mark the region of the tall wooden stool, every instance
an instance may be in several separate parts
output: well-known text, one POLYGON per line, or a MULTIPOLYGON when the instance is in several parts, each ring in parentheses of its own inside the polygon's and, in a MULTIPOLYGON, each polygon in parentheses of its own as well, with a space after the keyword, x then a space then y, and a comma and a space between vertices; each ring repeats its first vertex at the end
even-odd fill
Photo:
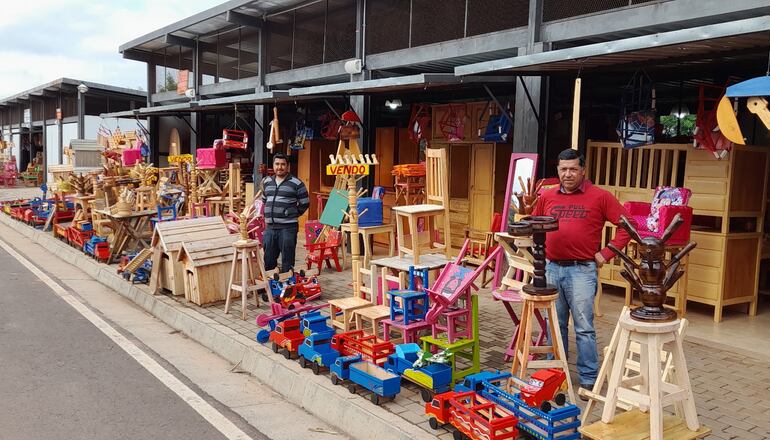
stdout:
POLYGON ((571 402, 575 402, 575 396, 571 382, 569 368, 558 323, 555 303, 559 293, 550 295, 532 295, 522 291, 520 295, 523 301, 520 323, 517 330, 517 335, 511 369, 511 374, 524 380, 528 369, 535 369, 556 368, 561 369, 566 373, 569 398, 571 402), (538 309, 544 311, 543 315, 547 317, 547 323, 551 336, 550 345, 533 345, 532 338, 533 326, 539 322, 537 314, 538 309), (530 360, 530 354, 538 354, 551 355, 553 359, 530 360))
POLYGON ((263 280, 265 280, 264 269, 259 252, 259 242, 256 240, 239 240, 233 243, 233 259, 230 272, 229 285, 225 306, 225 314, 229 313, 229 309, 233 292, 240 292, 241 298, 242 319, 245 320, 247 316, 247 311, 246 307, 248 294, 253 291, 255 300, 257 306, 259 306, 259 296, 256 291, 261 287, 257 282, 257 276, 261 275, 263 280), (255 273, 253 267, 257 267, 258 274, 255 273))
POLYGON ((620 331, 613 359, 607 394, 600 424, 609 425, 614 421, 618 399, 622 399, 638 407, 643 413, 649 411, 649 435, 651 440, 662 440, 664 436, 664 420, 663 409, 670 405, 676 405, 683 416, 686 427, 695 435, 701 430, 682 346, 682 340, 679 332, 680 320, 665 322, 644 322, 632 319, 628 313, 623 313, 619 319, 620 331), (639 343, 640 350, 640 374, 627 379, 623 378, 631 342, 639 343), (659 356, 664 344, 673 343, 671 351, 674 383, 663 380, 663 367, 659 356))
POLYGON ((134 192, 136 197, 135 200, 136 211, 141 211, 150 209, 154 209, 157 204, 155 200, 154 191, 155 191, 154 187, 147 186, 139 187, 134 190, 134 192))

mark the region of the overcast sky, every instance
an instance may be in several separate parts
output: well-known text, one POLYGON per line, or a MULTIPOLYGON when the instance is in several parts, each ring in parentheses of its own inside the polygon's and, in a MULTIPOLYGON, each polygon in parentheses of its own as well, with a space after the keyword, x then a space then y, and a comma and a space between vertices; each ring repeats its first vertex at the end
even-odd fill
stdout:
POLYGON ((146 71, 144 63, 123 59, 117 50, 120 45, 142 35, 219 4, 225 0, 129 0, 7 0, 2 2, 0 17, 0 98, 7 97, 62 77, 91 81, 111 85, 146 89, 146 71))

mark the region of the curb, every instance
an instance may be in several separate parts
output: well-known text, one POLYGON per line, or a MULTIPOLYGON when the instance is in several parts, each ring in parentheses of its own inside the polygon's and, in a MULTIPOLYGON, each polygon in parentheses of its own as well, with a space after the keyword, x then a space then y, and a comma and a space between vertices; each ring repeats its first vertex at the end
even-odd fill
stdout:
POLYGON ((111 267, 92 259, 85 254, 45 233, 0 213, 0 222, 34 242, 46 248, 54 255, 74 265, 102 284, 116 291, 174 329, 179 331, 233 364, 252 375, 291 402, 355 438, 388 439, 435 439, 436 437, 387 410, 375 406, 362 397, 349 394, 344 387, 332 385, 326 377, 309 374, 293 361, 289 361, 260 344, 182 304, 163 295, 152 295, 147 287, 127 282, 111 267))

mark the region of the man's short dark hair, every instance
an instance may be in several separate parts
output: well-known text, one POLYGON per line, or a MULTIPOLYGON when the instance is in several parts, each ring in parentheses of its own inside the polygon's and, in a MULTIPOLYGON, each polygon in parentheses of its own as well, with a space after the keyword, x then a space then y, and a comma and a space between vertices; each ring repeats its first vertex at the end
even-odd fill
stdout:
POLYGON ((579 159, 579 163, 581 167, 585 167, 585 159, 584 155, 577 150, 570 148, 564 150, 559 153, 558 158, 559 161, 566 160, 572 160, 579 159))
POLYGON ((281 159, 287 162, 288 164, 288 158, 285 153, 279 152, 273 156, 273 162, 278 159, 281 159))

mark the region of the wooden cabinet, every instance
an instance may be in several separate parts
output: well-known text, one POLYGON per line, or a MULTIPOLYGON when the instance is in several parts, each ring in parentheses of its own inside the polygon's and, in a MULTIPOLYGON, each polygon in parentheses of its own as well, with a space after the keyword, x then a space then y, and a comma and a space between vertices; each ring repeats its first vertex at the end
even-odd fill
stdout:
MULTIPOLYGON (((763 223, 766 207, 768 176, 768 149, 760 147, 736 145, 726 158, 718 160, 708 151, 693 149, 690 144, 660 144, 635 150, 623 150, 618 143, 588 141, 587 174, 590 180, 613 193, 621 203, 628 201, 650 201, 657 185, 684 186, 693 192, 689 205, 693 207, 694 217, 691 239, 698 245, 690 254, 687 270, 687 300, 715 306, 714 321, 721 321, 723 307, 738 304, 748 304, 748 314, 755 315, 756 309, 763 223)), ((603 268, 600 274, 602 282, 625 287, 627 283, 620 276, 621 266, 617 260, 603 268)))

